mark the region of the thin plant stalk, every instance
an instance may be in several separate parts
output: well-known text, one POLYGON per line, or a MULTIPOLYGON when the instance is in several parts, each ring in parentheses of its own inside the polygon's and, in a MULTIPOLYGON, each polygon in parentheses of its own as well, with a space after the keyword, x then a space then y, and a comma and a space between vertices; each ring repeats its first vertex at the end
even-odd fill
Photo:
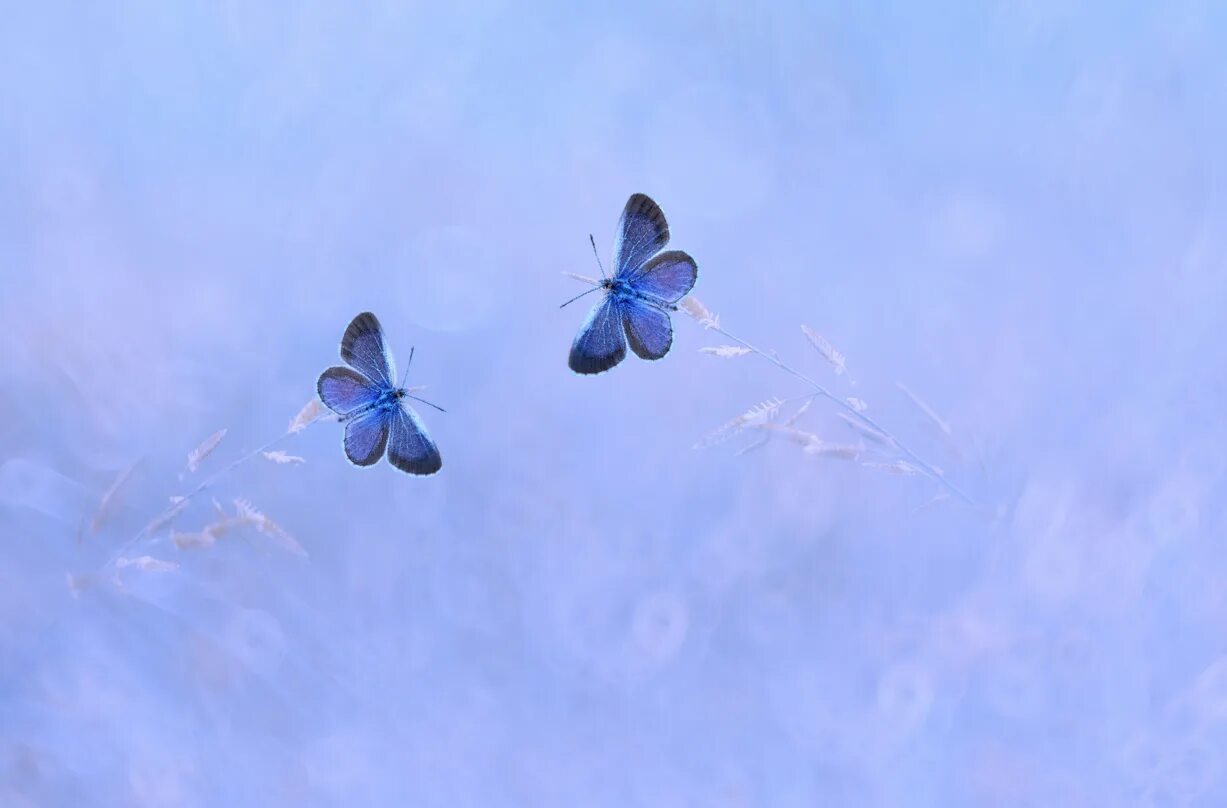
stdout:
POLYGON ((202 493, 208 490, 229 474, 252 459, 271 449, 286 439, 300 432, 313 422, 329 417, 315 413, 303 420, 313 402, 309 402, 307 407, 292 422, 286 432, 243 455, 211 475, 186 494, 176 498, 172 504, 163 510, 143 528, 121 545, 97 571, 100 576, 110 568, 143 538, 154 533, 150 526, 164 525, 170 521, 194 499, 202 493))
POLYGON ((705 327, 725 337, 770 362, 815 390, 815 395, 828 399, 861 423, 879 432, 889 440, 895 448, 927 476, 940 484, 953 494, 969 505, 976 505, 975 501, 959 487, 947 479, 943 473, 923 459, 891 432, 871 417, 853 407, 841 398, 833 394, 824 386, 809 376, 793 368, 773 354, 762 350, 743 339, 727 331, 717 323, 710 320, 701 321, 705 327))

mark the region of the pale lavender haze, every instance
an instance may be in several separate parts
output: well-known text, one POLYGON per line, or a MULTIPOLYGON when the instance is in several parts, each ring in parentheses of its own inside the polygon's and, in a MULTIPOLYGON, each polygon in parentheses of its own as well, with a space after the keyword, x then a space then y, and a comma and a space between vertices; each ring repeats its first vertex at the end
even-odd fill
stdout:
MULTIPOLYGON (((24 3, 5 8, 0 46, 0 804, 18 806, 397 805, 429 806, 1221 806, 1227 804, 1227 318, 1227 55, 1227 12, 1216 2, 754 3, 225 3, 24 3), (976 500, 941 499, 935 481, 807 452, 794 436, 753 429, 708 449, 693 444, 763 399, 798 397, 806 387, 757 355, 723 359, 698 350, 729 343, 679 311, 670 356, 583 378, 567 370, 567 350, 592 298, 557 309, 582 287, 562 273, 597 274, 589 232, 608 261, 617 216, 631 192, 653 195, 700 270, 695 293, 732 332, 852 398, 976 500), (303 545, 305 560, 247 525, 203 549, 178 549, 165 529, 125 550, 124 566, 91 576, 171 500, 281 431, 313 393, 350 317, 369 308, 381 318, 401 366, 417 346, 409 382, 449 411, 420 410, 445 458, 441 474, 425 479, 347 464, 337 423, 316 423, 279 446, 304 464, 250 460, 210 491, 226 509, 245 497, 303 545), (848 357, 841 377, 804 340, 805 323, 848 357), (229 432, 196 473, 185 470, 187 452, 219 428, 229 432), (896 384, 919 395, 951 429, 946 437, 896 384), (136 463, 99 520, 102 495, 136 463)), ((861 439, 819 401, 794 426, 838 444, 861 439)), ((207 493, 179 516, 174 529, 194 532, 217 517, 207 493)))

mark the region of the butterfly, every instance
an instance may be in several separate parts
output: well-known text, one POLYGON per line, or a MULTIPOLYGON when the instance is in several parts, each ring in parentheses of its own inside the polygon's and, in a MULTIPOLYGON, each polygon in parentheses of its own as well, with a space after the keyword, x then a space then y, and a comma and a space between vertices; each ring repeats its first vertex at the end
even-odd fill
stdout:
MULTIPOLYGON (((669 229, 663 213, 657 204, 645 194, 633 194, 627 202, 619 222, 613 257, 614 274, 610 279, 601 266, 602 280, 563 306, 593 291, 604 290, 604 298, 590 312, 572 344, 569 359, 570 369, 581 374, 597 374, 611 369, 624 359, 628 342, 636 355, 647 360, 660 359, 669 352, 673 335, 669 312, 676 311, 676 303, 692 290, 697 278, 697 264, 688 254, 677 250, 661 251, 669 241, 669 229)), ((590 236, 595 253, 595 240, 590 236)))
POLYGON ((402 386, 396 386, 392 358, 385 342, 381 325, 373 313, 365 312, 354 318, 343 335, 339 355, 349 367, 337 366, 326 369, 318 378, 317 391, 322 402, 340 416, 339 420, 345 424, 344 449, 349 460, 357 466, 373 466, 387 450, 388 461, 397 468, 411 474, 428 475, 439 471, 442 465, 440 453, 426 431, 419 417, 405 400, 411 398, 443 411, 440 407, 411 394, 402 386))

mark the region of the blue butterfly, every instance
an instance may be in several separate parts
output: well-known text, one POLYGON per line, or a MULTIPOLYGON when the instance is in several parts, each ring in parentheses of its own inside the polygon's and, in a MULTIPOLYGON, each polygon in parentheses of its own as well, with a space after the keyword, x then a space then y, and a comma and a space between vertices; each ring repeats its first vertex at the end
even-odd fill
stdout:
POLYGON ((355 317, 344 333, 340 347, 341 359, 351 367, 329 367, 321 375, 316 386, 322 402, 340 416, 339 420, 345 424, 344 448, 349 461, 360 466, 371 466, 382 457, 386 448, 389 462, 398 469, 413 474, 428 475, 439 471, 442 465, 441 456, 416 413, 404 399, 411 398, 438 409, 442 409, 411 394, 401 386, 394 385, 395 376, 392 359, 379 322, 373 314, 366 312, 355 317))
MULTIPOLYGON (((677 310, 676 303, 692 290, 697 278, 697 264, 688 254, 675 250, 660 252, 669 240, 669 229, 663 213, 657 204, 645 194, 633 194, 622 212, 614 248, 614 276, 609 278, 601 266, 602 280, 592 289, 561 305, 566 305, 591 291, 604 290, 604 299, 591 310, 574 341, 569 356, 569 367, 579 374, 597 374, 613 368, 625 357, 627 341, 635 354, 644 359, 655 360, 667 355, 672 343, 672 327, 669 312, 677 310)), ((590 236, 595 253, 595 240, 590 236)))

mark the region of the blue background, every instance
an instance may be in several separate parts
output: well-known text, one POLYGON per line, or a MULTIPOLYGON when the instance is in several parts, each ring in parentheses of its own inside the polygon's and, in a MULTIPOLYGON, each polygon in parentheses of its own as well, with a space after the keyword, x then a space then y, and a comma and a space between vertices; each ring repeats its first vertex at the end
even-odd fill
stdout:
MULTIPOLYGON (((230 2, 9 5, 0 37, 0 526, 0 801, 7 805, 1026 806, 1227 804, 1227 652, 1225 390, 1227 13, 1212 2, 779 3, 571 4, 230 2), (584 379, 566 369, 566 353, 587 304, 556 308, 581 287, 561 273, 597 274, 586 234, 608 255, 620 206, 636 190, 652 194, 701 268, 696 293, 728 329, 852 397, 976 498, 975 507, 941 499, 934 482, 806 453, 783 437, 740 457, 753 433, 701 451, 691 445, 756 402, 805 390, 758 356, 721 360, 697 349, 728 342, 679 313, 672 354, 584 379), (177 550, 164 532, 125 551, 177 564, 176 570, 97 569, 176 495, 281 430, 310 396, 350 317, 377 312, 401 361, 418 348, 410 379, 449 412, 422 411, 445 462, 430 480, 346 464, 336 423, 317 423, 284 444, 304 465, 250 461, 217 483, 219 501, 246 496, 307 548, 305 561, 247 529, 200 551, 177 550), (806 323, 847 354, 849 374, 836 377, 803 340, 806 323), (222 426, 230 432, 197 474, 184 473, 186 452, 222 426), (895 385, 912 388, 952 427, 945 438, 895 385), (105 490, 135 462, 96 533, 88 526, 105 490)), ((818 403, 796 425, 834 442, 856 441, 830 405, 818 403)), ((207 494, 175 523, 194 531, 214 518, 207 494)))

